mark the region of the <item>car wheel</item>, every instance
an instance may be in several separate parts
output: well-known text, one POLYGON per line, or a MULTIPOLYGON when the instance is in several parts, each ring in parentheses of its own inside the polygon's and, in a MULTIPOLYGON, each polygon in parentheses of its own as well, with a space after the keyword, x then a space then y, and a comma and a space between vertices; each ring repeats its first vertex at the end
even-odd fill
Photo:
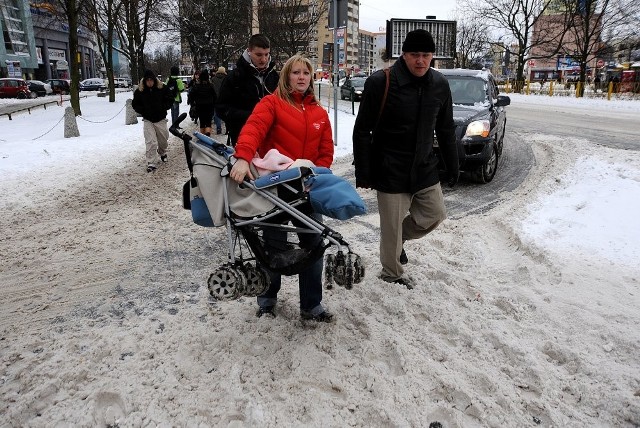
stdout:
POLYGON ((38 97, 38 93, 36 92, 31 92, 30 96, 33 100, 34 99, 38 97))
POLYGON ((491 155, 487 162, 471 172, 471 178, 475 181, 479 183, 488 183, 492 181, 497 171, 499 158, 497 146, 495 142, 492 145, 491 155))
POLYGON ((17 94, 17 98, 20 99, 26 99, 26 94, 22 92, 21 92, 17 94))

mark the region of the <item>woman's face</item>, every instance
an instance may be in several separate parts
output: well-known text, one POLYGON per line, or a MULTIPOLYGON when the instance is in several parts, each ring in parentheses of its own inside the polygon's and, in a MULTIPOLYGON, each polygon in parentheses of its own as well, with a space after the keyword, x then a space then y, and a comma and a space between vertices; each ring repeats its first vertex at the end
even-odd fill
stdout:
POLYGON ((301 62, 296 62, 293 66, 289 74, 289 83, 291 87, 295 91, 302 93, 306 92, 310 85, 311 77, 310 71, 305 64, 301 62))

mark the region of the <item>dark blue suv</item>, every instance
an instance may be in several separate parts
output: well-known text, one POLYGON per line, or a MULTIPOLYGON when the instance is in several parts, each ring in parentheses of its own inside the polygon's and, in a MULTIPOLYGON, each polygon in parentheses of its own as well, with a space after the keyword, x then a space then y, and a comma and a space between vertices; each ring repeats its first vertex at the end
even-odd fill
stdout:
MULTIPOLYGON (((456 139, 461 171, 467 172, 473 180, 482 183, 490 182, 495 176, 498 166, 498 160, 502 153, 504 137, 506 130, 506 112, 504 107, 510 105, 510 97, 499 95, 497 84, 489 71, 481 70, 453 69, 438 69, 449 81, 453 100, 453 114, 456 125, 456 139)), ((436 138, 434 142, 434 150, 438 151, 436 138)), ((441 159, 441 168, 445 167, 441 159)))

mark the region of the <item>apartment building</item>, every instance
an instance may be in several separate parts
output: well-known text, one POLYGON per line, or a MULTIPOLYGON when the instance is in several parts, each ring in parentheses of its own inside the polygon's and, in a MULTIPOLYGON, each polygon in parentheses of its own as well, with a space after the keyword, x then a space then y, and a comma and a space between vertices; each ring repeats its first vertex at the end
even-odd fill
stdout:
POLYGON ((0 4, 0 28, 2 31, 4 43, 0 45, 0 77, 24 77, 25 73, 31 73, 37 66, 37 56, 30 10, 29 3, 25 0, 3 0, 0 4))
MULTIPOLYGON (((337 43, 338 63, 339 69, 349 73, 353 70, 360 69, 359 46, 359 2, 356 0, 347 0, 347 14, 346 25, 337 29, 337 43)), ((317 40, 318 56, 316 68, 326 71, 333 69, 334 39, 334 30, 328 27, 328 15, 329 11, 327 10, 320 19, 318 26, 318 36, 317 40), (322 49, 322 55, 320 55, 320 49, 322 49)))

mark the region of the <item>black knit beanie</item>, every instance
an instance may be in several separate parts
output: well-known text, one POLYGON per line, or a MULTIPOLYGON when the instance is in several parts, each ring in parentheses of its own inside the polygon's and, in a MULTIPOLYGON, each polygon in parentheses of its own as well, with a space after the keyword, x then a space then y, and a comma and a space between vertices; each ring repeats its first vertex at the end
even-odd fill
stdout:
POLYGON ((155 74, 152 70, 148 69, 146 71, 145 69, 144 76, 143 74, 144 79, 151 78, 156 79, 156 75, 155 74))
POLYGON ((432 35, 427 31, 423 29, 418 29, 411 31, 407 34, 402 46, 402 52, 416 52, 435 53, 435 44, 432 35))

